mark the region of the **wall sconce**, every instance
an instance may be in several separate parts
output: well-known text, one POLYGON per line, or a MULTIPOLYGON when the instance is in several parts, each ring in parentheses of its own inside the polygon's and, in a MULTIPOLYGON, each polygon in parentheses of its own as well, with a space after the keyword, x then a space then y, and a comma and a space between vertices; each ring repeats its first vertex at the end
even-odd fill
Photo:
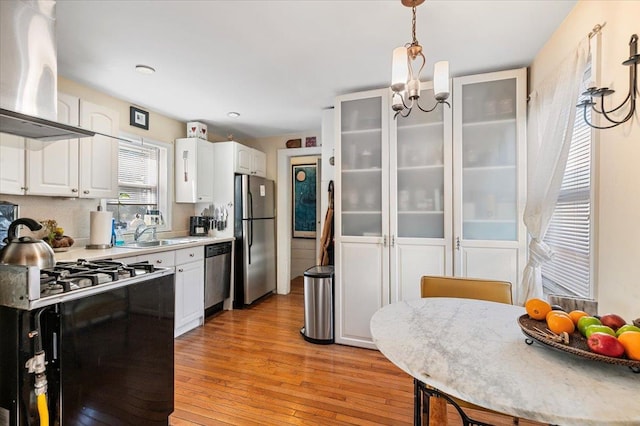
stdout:
POLYGON ((626 60, 621 64, 629 67, 629 93, 622 103, 616 107, 607 111, 604 105, 604 97, 614 93, 614 90, 606 87, 599 88, 595 87, 588 88, 582 95, 589 97, 576 106, 583 109, 584 121, 591 127, 597 129, 606 129, 613 128, 628 121, 633 117, 635 110, 638 91, 637 72, 637 66, 640 61, 640 56, 637 51, 638 34, 633 34, 629 42, 630 50, 630 58, 626 60), (603 116, 611 124, 603 126, 597 126, 589 122, 587 118, 587 108, 590 108, 594 112, 603 116), (615 120, 608 115, 620 109, 628 103, 630 103, 630 108, 628 114, 621 120, 615 120), (598 97, 600 98, 600 109, 596 108, 597 103, 593 99, 598 97))

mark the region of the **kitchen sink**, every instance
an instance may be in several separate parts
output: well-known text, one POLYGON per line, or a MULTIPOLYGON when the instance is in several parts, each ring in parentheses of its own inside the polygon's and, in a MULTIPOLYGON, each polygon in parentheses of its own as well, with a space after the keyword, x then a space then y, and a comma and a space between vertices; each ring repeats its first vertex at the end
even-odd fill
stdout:
POLYGON ((172 245, 183 244, 186 242, 183 240, 161 239, 162 240, 141 241, 125 243, 126 244, 119 246, 115 247, 128 248, 139 248, 141 249, 146 248, 150 248, 162 246, 167 246, 172 245))

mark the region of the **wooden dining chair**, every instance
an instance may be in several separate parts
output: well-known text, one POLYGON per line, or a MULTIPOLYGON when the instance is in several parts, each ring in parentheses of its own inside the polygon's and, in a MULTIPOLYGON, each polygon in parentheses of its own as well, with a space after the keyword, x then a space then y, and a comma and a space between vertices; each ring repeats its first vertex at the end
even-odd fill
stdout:
MULTIPOLYGON (((421 281, 421 297, 450 297, 483 300, 508 304, 512 304, 512 286, 510 282, 470 278, 435 276, 422 276, 421 281)), ((483 425, 483 423, 468 418, 461 408, 469 408, 496 414, 505 415, 502 413, 496 412, 439 392, 445 397, 430 396, 424 405, 429 419, 429 425, 446 426, 447 422, 447 400, 452 401, 460 407, 459 412, 465 424, 483 425)), ((519 424, 519 418, 513 418, 513 425, 519 424)), ((418 387, 429 387, 421 382, 418 387)))

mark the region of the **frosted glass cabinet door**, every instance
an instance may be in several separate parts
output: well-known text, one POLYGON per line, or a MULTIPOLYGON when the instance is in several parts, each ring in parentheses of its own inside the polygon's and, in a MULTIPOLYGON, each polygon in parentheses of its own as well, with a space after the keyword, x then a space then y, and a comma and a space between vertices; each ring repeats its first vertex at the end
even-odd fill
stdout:
POLYGON ((360 99, 346 100, 341 103, 341 208, 342 236, 382 236, 382 145, 383 141, 382 96, 360 99))
MULTIPOLYGON (((408 117, 397 116, 396 170, 396 182, 397 236, 401 238, 445 238, 444 199, 445 180, 444 176, 445 166, 444 126, 443 111, 448 107, 440 105, 434 112, 426 113, 415 108, 408 117)), ((421 91, 421 99, 433 99, 433 89, 421 91)))
POLYGON ((518 139, 516 113, 517 97, 516 78, 462 85, 462 177, 462 238, 466 240, 491 240, 514 241, 518 239, 517 210, 517 153, 518 139))

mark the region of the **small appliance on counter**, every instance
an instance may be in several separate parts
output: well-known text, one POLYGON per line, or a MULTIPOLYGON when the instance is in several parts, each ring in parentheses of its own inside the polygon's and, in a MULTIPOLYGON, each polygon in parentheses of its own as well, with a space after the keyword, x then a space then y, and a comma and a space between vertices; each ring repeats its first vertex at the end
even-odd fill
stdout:
POLYGON ((209 231, 212 218, 207 216, 190 216, 189 235, 192 236, 207 236, 209 231))

